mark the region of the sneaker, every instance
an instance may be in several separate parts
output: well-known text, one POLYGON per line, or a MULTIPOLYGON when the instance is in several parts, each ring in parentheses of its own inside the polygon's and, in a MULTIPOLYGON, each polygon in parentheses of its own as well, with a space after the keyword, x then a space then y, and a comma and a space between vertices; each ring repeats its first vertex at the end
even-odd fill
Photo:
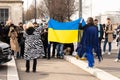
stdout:
POLYGON ((85 59, 87 58, 84 57, 80 58, 80 60, 87 60, 85 59))
POLYGON ((111 52, 108 52, 108 55, 111 55, 111 52))
POLYGON ((89 66, 86 68, 90 69, 94 69, 94 67, 89 67, 89 66))
POLYGON ((104 53, 106 52, 102 52, 102 55, 106 54, 104 53))
POLYGON ((77 58, 75 59, 79 59, 79 56, 78 55, 74 56, 77 58))
POLYGON ((118 59, 113 60, 116 62, 117 62, 120 60, 118 59))

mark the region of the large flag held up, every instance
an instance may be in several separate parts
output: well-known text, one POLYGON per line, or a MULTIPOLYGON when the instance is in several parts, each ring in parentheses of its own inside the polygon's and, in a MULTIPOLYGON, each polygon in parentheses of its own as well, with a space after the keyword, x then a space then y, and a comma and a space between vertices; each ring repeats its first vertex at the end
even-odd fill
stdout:
POLYGON ((84 19, 80 18, 74 21, 68 22, 59 22, 53 19, 50 19, 48 23, 48 41, 54 42, 65 43, 71 43, 78 42, 78 28, 81 21, 83 27, 85 24, 85 23, 84 19))

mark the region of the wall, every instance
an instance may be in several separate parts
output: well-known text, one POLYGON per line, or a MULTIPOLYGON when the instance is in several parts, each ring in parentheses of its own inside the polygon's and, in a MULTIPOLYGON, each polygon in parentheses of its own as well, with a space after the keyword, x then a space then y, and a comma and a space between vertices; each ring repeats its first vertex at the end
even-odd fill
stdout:
POLYGON ((7 3, 3 2, 4 3, 0 2, 0 8, 8 8, 9 10, 9 17, 13 22, 13 23, 17 25, 20 21, 21 23, 23 19, 23 4, 19 2, 20 3, 14 2, 16 3, 11 2, 7 3))

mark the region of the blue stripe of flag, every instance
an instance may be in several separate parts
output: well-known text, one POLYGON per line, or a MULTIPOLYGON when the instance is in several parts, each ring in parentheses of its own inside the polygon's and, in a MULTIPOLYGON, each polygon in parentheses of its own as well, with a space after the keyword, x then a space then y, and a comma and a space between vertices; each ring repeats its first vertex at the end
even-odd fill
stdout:
MULTIPOLYGON (((50 19, 48 23, 48 28, 51 28, 55 30, 78 30, 78 27, 81 19, 78 19, 74 21, 68 22, 59 22, 53 19, 50 19)), ((85 25, 85 21, 83 19, 82 23, 83 27, 85 25)))

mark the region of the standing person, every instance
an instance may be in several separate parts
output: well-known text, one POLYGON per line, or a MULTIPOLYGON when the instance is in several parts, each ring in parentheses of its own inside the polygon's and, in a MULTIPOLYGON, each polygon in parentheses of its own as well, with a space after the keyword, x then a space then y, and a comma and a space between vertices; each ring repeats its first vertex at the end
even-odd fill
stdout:
POLYGON ((58 43, 56 42, 48 42, 48 59, 50 59, 51 51, 51 47, 53 44, 52 53, 52 58, 55 58, 55 53, 56 47, 58 43))
POLYGON ((82 48, 79 46, 82 46, 84 48, 88 62, 88 67, 92 67, 90 68, 94 67, 94 61, 93 48, 96 53, 98 57, 98 58, 100 62, 102 57, 100 51, 100 47, 98 37, 98 31, 96 26, 94 26, 94 22, 92 17, 90 17, 87 19, 87 23, 84 29, 83 35, 80 43, 78 46, 78 48, 82 48))
POLYGON ((48 48, 48 29, 47 24, 43 29, 41 35, 41 37, 43 42, 45 55, 44 58, 47 58, 48 48))
POLYGON ((43 44, 41 40, 40 31, 41 33, 41 28, 39 27, 35 29, 33 26, 34 25, 29 25, 26 30, 25 35, 24 33, 25 39, 25 47, 24 58, 26 61, 26 72, 29 72, 30 68, 30 60, 33 60, 33 72, 36 72, 37 60, 40 56, 44 56, 44 49, 43 44))
MULTIPOLYGON (((98 36, 100 48, 100 54, 102 52, 101 47, 101 42, 103 38, 103 32, 104 34, 103 27, 101 24, 99 24, 97 19, 94 20, 94 25, 97 26, 98 32, 98 36)), ((97 55, 96 54, 96 56, 97 56, 97 55)))
POLYGON ((101 54, 105 54, 106 49, 106 45, 108 42, 109 46, 108 55, 112 54, 111 53, 112 46, 111 45, 111 44, 113 40, 113 31, 114 33, 113 28, 111 23, 111 19, 109 18, 107 18, 107 24, 105 26, 105 32, 104 30, 105 34, 105 39, 103 47, 103 53, 101 54))
POLYGON ((39 27, 38 23, 36 22, 33 23, 34 27, 35 28, 39 27))
POLYGON ((63 59, 64 58, 64 54, 63 49, 64 45, 62 43, 58 43, 56 47, 57 47, 57 58, 62 58, 63 59))
POLYGON ((98 35, 100 47, 101 47, 101 42, 103 38, 103 33, 104 33, 102 25, 98 23, 98 19, 95 19, 94 21, 94 25, 97 26, 98 30, 98 35))
POLYGON ((10 44, 12 52, 12 53, 14 56, 16 52, 17 53, 16 56, 16 58, 19 58, 19 49, 18 38, 17 40, 18 35, 15 29, 13 28, 15 27, 10 27, 10 30, 8 35, 10 38, 10 44))
POLYGON ((120 24, 117 28, 117 31, 116 29, 118 36, 117 34, 117 39, 116 42, 117 40, 118 51, 118 55, 116 59, 115 60, 116 62, 120 61, 120 24))
POLYGON ((4 39, 6 43, 10 44, 10 39, 8 35, 8 34, 10 30, 10 26, 13 26, 11 20, 10 20, 6 21, 6 23, 4 29, 3 28, 4 39))
POLYGON ((23 36, 24 29, 23 28, 23 23, 21 21, 18 25, 17 29, 18 35, 18 40, 20 48, 20 58, 24 58, 24 42, 25 40, 23 36))

